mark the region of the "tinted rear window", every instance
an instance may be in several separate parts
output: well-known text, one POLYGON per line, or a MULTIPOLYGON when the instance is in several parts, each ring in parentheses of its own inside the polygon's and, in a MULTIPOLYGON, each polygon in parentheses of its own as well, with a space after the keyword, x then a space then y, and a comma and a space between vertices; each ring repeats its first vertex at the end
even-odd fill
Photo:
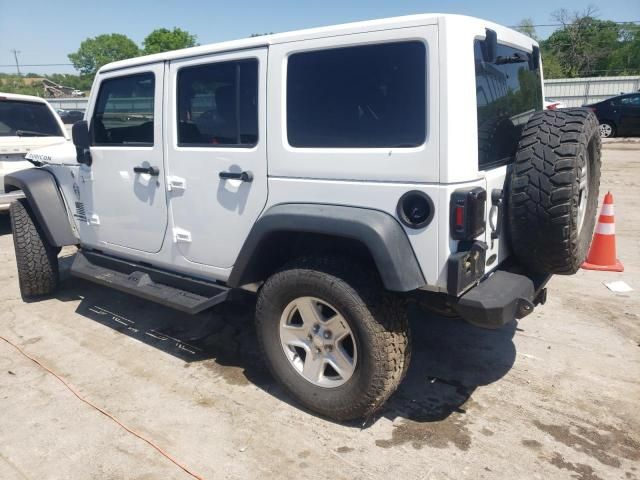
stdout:
POLYGON ((485 62, 483 58, 484 41, 474 41, 475 57, 479 158, 479 168, 484 169, 509 163, 514 157, 523 127, 534 112, 542 109, 542 93, 539 68, 533 64, 533 54, 507 46, 498 45, 496 60, 492 62, 485 62))
POLYGON ((33 136, 63 136, 59 124, 46 104, 26 101, 0 100, 0 136, 14 136, 18 135, 33 136))
POLYGON ((178 74, 178 142, 180 146, 237 146, 250 147, 258 142, 258 60, 248 59, 194 66, 181 69, 178 74))
POLYGON ((424 143, 426 132, 426 47, 422 42, 410 41, 322 50, 293 54, 288 60, 287 89, 287 128, 289 144, 295 147, 340 147, 344 148, 399 147, 415 147, 424 143))

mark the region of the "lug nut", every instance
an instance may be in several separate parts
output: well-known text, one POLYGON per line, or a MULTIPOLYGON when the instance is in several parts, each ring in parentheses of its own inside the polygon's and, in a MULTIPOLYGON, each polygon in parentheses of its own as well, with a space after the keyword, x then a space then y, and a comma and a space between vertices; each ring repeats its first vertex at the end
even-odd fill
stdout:
POLYGON ((332 352, 333 347, 330 345, 326 345, 325 348, 325 350, 330 352, 331 350, 332 352))
POLYGON ((327 330, 328 331, 325 331, 323 336, 324 336, 325 339, 330 339, 331 337, 331 332, 327 330))
POLYGON ((313 327, 313 331, 314 333, 318 333, 320 328, 319 324, 315 324, 313 327))

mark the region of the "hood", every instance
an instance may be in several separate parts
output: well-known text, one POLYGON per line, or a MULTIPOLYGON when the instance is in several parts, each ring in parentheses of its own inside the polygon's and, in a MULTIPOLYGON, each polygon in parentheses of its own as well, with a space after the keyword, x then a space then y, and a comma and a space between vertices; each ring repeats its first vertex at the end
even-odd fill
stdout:
POLYGON ((35 137, 2 136, 4 137, 0 137, 0 155, 5 155, 9 154, 13 155, 18 154, 25 154, 33 150, 52 145, 62 144, 66 142, 71 143, 68 140, 60 136, 35 137))
POLYGON ((56 165, 78 165, 76 155, 76 149, 74 145, 71 141, 65 141, 64 143, 48 146, 43 148, 35 149, 29 152, 25 157, 27 160, 31 160, 37 163, 56 165))

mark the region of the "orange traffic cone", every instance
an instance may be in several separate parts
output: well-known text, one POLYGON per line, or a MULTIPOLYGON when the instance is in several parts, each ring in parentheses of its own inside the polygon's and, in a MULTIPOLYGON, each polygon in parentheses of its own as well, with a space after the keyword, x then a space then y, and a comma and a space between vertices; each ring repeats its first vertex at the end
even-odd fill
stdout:
POLYGON ((605 196, 601 212, 590 249, 586 261, 582 264, 582 269, 621 272, 625 269, 616 256, 615 230, 613 196, 609 191, 605 196))

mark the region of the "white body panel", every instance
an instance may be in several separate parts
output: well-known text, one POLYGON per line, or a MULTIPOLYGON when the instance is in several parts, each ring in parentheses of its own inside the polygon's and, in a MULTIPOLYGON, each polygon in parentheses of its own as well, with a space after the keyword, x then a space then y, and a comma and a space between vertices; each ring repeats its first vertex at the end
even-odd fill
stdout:
MULTIPOLYGON (((416 15, 240 40, 116 62, 101 68, 92 90, 87 116, 90 120, 101 80, 143 71, 156 71, 155 147, 91 147, 94 164, 90 167, 64 166, 52 167, 60 182, 68 204, 74 203, 72 182, 80 182, 80 193, 88 214, 83 222, 75 218, 82 244, 120 256, 199 277, 226 281, 248 234, 257 219, 268 207, 284 203, 324 203, 376 209, 397 217, 396 206, 400 195, 414 189, 423 191, 434 201, 435 219, 422 230, 404 227, 427 282, 426 289, 446 291, 446 262, 458 245, 449 235, 450 197, 455 189, 478 185, 487 190, 487 220, 491 209, 491 190, 504 188, 507 166, 485 171, 478 170, 477 120, 473 41, 484 37, 486 27, 497 31, 499 42, 531 52, 535 42, 521 34, 486 21, 453 15, 416 15), (286 129, 286 76, 288 56, 299 51, 418 39, 427 45, 427 128, 425 144, 414 148, 368 149, 294 148, 288 145, 286 129), (252 148, 179 147, 177 143, 176 108, 176 73, 182 66, 253 57, 259 59, 259 142, 252 148), (134 177, 131 168, 146 161, 162 170, 155 186, 142 176, 134 177), (252 170, 253 184, 219 180, 219 172, 231 169, 238 171, 252 170), (167 179, 178 187, 167 191, 167 179), (94 213, 99 224, 90 222, 94 213)), ((488 243, 487 259, 496 254, 496 260, 485 268, 488 272, 509 255, 505 242, 492 238, 488 222, 487 231, 478 238, 488 243)), ((67 163, 53 158, 50 163, 67 163)))
POLYGON ((196 147, 178 146, 177 135, 176 111, 177 99, 176 94, 177 76, 180 68, 236 60, 257 59, 259 84, 258 95, 258 132, 266 132, 266 98, 267 48, 234 53, 211 55, 191 59, 171 61, 169 71, 170 87, 166 118, 167 144, 167 175, 186 182, 169 193, 172 229, 187 235, 175 242, 175 252, 191 262, 204 265, 225 268, 231 268, 251 228, 263 209, 267 198, 267 143, 266 134, 259 135, 258 144, 251 148, 235 147, 196 147), (219 173, 224 171, 251 171, 255 179, 250 183, 237 180, 224 180, 219 178, 219 173))
POLYGON ((437 75, 438 67, 437 60, 438 40, 434 18, 433 24, 419 27, 361 33, 345 36, 316 39, 293 44, 283 43, 270 47, 269 89, 269 174, 275 176, 327 179, 355 179, 391 182, 438 182, 438 113, 439 97, 437 75), (427 59, 427 133, 425 143, 415 148, 295 148, 289 145, 286 132, 286 87, 287 57, 298 52, 397 41, 419 40, 425 43, 427 59))
MULTIPOLYGON (((89 225, 80 229, 80 237, 86 245, 100 249, 120 247, 152 253, 158 252, 161 248, 167 223, 167 212, 164 167, 163 117, 164 95, 164 63, 130 69, 127 73, 134 74, 152 72, 155 76, 154 119, 154 146, 133 146, 127 145, 91 147, 92 165, 80 167, 78 183, 89 225), (157 167, 161 173, 156 177, 146 174, 135 174, 133 168, 144 165, 157 167)), ((94 86, 96 98, 101 82, 120 76, 114 72, 99 76, 94 86)), ((92 98, 87 113, 87 118, 92 118, 96 99, 92 98)))

